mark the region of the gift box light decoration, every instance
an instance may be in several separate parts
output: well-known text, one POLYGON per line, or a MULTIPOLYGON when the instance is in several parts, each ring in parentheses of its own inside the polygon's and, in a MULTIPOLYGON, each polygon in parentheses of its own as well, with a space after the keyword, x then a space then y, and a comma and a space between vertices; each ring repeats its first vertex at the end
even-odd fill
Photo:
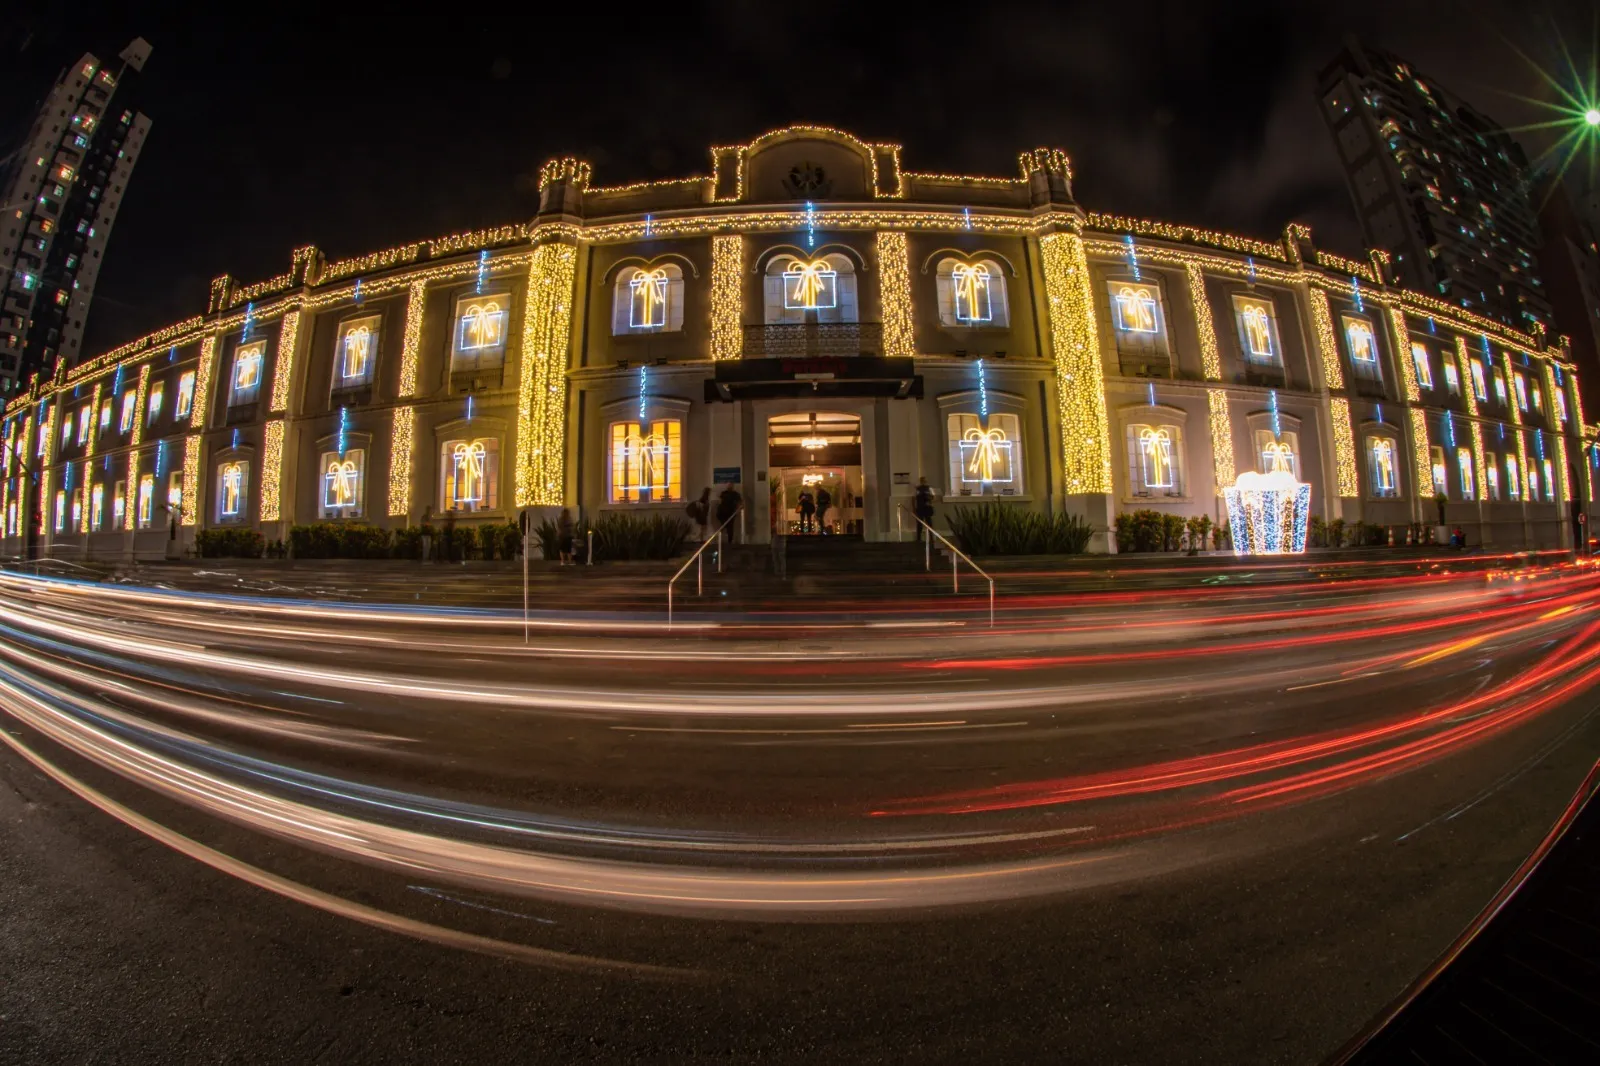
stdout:
POLYGON ((1291 470, 1292 455, 1286 445, 1268 445, 1272 468, 1268 473, 1244 472, 1224 492, 1235 553, 1239 555, 1300 553, 1305 550, 1311 491, 1310 485, 1297 480, 1291 470))

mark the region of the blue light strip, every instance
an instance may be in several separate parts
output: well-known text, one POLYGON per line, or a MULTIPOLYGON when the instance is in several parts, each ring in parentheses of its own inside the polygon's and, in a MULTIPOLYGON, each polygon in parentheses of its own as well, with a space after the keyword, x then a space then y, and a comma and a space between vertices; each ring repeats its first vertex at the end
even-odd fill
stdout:
POLYGON ((469 423, 472 419, 474 410, 474 396, 470 394, 467 396, 466 413, 466 418, 469 423))
POLYGON ((814 248, 816 237, 815 233, 816 221, 816 210, 814 204, 808 200, 805 206, 806 227, 808 232, 807 243, 807 248, 814 248))
POLYGON ((988 412, 985 367, 981 357, 977 362, 978 378, 980 401, 980 414, 987 429, 987 416, 988 412))
POLYGON ((1352 275, 1351 280, 1353 297, 1357 311, 1364 313, 1364 302, 1358 278, 1352 275))
POLYGON ((1130 267, 1135 280, 1142 280, 1137 258, 1133 236, 1130 234, 1125 236, 1125 242, 1127 249, 1127 256, 1130 267))
POLYGON ((971 215, 970 207, 963 207, 963 213, 965 228, 970 231, 973 227, 971 215))
POLYGON ((247 306, 245 316, 243 328, 243 340, 249 341, 254 323, 253 302, 247 302, 247 306))
POLYGON ((1247 267, 1249 284, 1253 287, 1256 283, 1257 279, 1257 274, 1256 267, 1253 256, 1247 256, 1247 267))
POLYGON ((647 213, 645 221, 645 236, 648 238, 653 236, 653 215, 647 213))
POLYGON ((1150 406, 1154 407, 1157 404, 1153 380, 1147 384, 1148 392, 1148 398, 1150 406))
POLYGON ((1449 447, 1454 448, 1456 443, 1453 425, 1453 417, 1451 411, 1447 409, 1444 411, 1443 420, 1445 434, 1449 447))
POLYGON ((638 414, 641 424, 645 421, 647 406, 647 369, 646 365, 641 365, 639 374, 638 395, 638 414))
POLYGON ((343 459, 347 449, 347 437, 349 425, 349 419, 348 408, 342 406, 340 410, 338 435, 337 440, 337 449, 340 459, 343 459))
POLYGON ((483 291, 488 267, 488 260, 489 254, 486 249, 481 251, 478 264, 476 284, 476 292, 481 295, 483 291))
POLYGON ((1275 439, 1281 437, 1281 421, 1276 390, 1269 391, 1269 408, 1271 415, 1271 423, 1275 439))

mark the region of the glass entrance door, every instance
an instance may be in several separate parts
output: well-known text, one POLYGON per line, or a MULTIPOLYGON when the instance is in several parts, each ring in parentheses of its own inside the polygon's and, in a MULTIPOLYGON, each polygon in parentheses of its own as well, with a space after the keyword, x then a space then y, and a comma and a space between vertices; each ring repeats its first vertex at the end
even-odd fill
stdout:
POLYGON ((863 529, 864 509, 859 415, 823 412, 806 412, 774 416, 769 422, 769 506, 772 532, 794 536, 860 535, 863 529))

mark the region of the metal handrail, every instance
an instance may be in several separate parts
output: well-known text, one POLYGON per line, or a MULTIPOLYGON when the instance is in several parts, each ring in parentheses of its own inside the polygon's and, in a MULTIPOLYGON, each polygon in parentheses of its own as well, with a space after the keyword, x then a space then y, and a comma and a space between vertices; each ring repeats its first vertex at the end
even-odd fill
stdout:
POLYGON ((909 515, 931 535, 925 542, 925 570, 931 572, 931 537, 936 537, 951 551, 953 592, 959 593, 958 559, 966 562, 971 568, 989 583, 989 610, 991 627, 995 626, 995 583, 993 578, 944 536, 903 504, 898 504, 898 508, 909 515))
MULTIPOLYGON (((691 564, 697 562, 697 595, 703 595, 703 554, 707 547, 715 543, 720 543, 722 531, 728 527, 744 510, 742 502, 736 512, 718 526, 716 531, 702 543, 698 549, 691 555, 669 581, 667 588, 667 623, 669 631, 673 622, 673 588, 676 581, 691 564)), ((723 559, 724 553, 719 550, 717 554, 717 570, 719 574, 723 572, 723 559)))

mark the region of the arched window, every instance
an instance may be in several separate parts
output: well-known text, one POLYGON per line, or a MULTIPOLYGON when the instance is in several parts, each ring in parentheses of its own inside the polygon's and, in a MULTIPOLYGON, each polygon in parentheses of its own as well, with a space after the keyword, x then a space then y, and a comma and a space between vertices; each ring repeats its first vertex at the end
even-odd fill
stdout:
POLYGON ((138 484, 137 509, 136 516, 138 529, 150 529, 153 523, 154 481, 154 475, 149 473, 140 475, 138 484))
POLYGON ((984 260, 969 264, 953 258, 945 258, 938 263, 936 274, 936 286, 941 324, 950 327, 1007 327, 1009 320, 1005 275, 1002 266, 994 260, 984 260))
POLYGON ((831 253, 809 261, 790 256, 775 256, 766 269, 764 292, 764 319, 767 324, 854 323, 859 321, 854 266, 845 255, 831 253))
POLYGON ((499 443, 497 438, 450 439, 441 445, 441 509, 445 511, 472 512, 498 509, 499 443))
POLYGON ((646 503, 677 502, 683 499, 682 474, 682 422, 677 419, 659 419, 651 421, 621 421, 611 423, 609 429, 609 500, 613 503, 646 503))
POLYGON ((1347 314, 1342 317, 1342 325, 1348 354, 1355 377, 1374 383, 1381 383, 1383 379, 1379 361, 1376 338, 1372 324, 1367 319, 1347 314))
POLYGON ((613 291, 613 335, 682 331, 684 282, 680 266, 670 262, 648 267, 629 267, 619 272, 613 291))
POLYGON ((1170 424, 1133 423, 1126 427, 1130 495, 1138 497, 1181 497, 1184 489, 1184 457, 1182 427, 1170 424))
POLYGON ((1299 479, 1300 467, 1300 453, 1297 430, 1281 430, 1276 434, 1269 428, 1256 428, 1253 433, 1258 472, 1263 474, 1284 471, 1299 479))
POLYGON ((336 451, 322 452, 319 462, 321 485, 319 513, 322 518, 358 517, 362 514, 364 499, 364 449, 346 449, 342 455, 336 451))
POLYGON ((94 531, 101 531, 104 520, 104 484, 94 484, 91 491, 90 527, 94 531))
POLYGON ((1395 498, 1400 495, 1399 474, 1401 459, 1398 442, 1394 437, 1383 435, 1372 435, 1367 438, 1367 447, 1371 493, 1375 498, 1395 498))
POLYGON ((226 523, 245 521, 248 484, 249 462, 242 460, 232 460, 221 464, 218 468, 217 479, 217 512, 219 521, 226 523))
POLYGON ((381 316, 373 315, 340 323, 336 360, 335 388, 347 388, 371 382, 377 356, 381 316))
POLYGON ((1016 414, 1002 412, 992 413, 985 419, 975 412, 951 412, 947 418, 947 439, 949 463, 949 495, 1010 495, 1024 492, 1020 420, 1016 414))

